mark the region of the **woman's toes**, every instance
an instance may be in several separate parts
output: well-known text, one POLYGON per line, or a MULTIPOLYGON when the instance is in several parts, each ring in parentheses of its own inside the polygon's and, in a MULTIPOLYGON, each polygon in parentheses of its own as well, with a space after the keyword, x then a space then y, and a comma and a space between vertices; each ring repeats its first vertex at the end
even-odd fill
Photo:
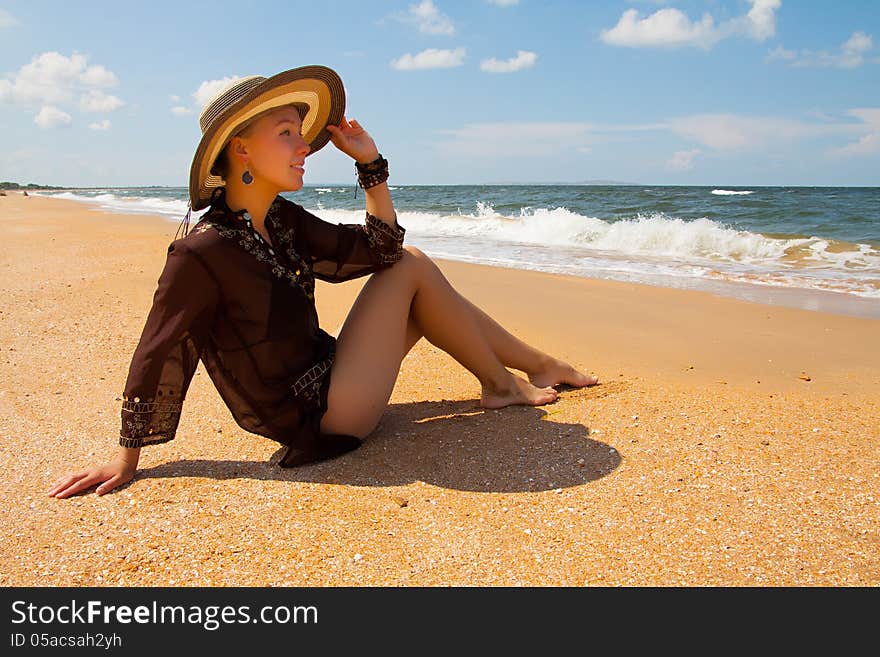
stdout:
POLYGON ((555 401, 558 397, 558 392, 554 387, 548 386, 543 389, 548 395, 547 399, 550 401, 555 401))

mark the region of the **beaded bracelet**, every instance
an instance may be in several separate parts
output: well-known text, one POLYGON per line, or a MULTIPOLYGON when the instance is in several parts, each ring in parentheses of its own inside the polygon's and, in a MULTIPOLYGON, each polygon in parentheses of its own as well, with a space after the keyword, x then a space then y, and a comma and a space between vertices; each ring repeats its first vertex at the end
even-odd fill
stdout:
POLYGON ((380 154, 377 159, 369 163, 363 164, 355 162, 358 178, 358 183, 364 190, 382 183, 386 181, 389 176, 388 161, 380 154))

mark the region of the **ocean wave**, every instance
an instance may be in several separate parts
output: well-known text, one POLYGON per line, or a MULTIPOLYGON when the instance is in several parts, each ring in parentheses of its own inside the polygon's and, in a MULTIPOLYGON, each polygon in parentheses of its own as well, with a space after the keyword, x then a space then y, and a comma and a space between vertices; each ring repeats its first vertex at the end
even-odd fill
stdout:
MULTIPOLYGON (((94 195, 72 192, 62 192, 58 193, 46 194, 48 196, 96 205, 103 210, 127 214, 136 214, 159 215, 166 218, 182 219, 188 209, 188 200, 168 197, 126 196, 103 192, 94 195)), ((193 218, 199 217, 205 210, 191 213, 193 218)))
MULTIPOLYGON (((398 211, 398 221, 413 234, 462 238, 483 242, 532 244, 547 247, 571 247, 629 256, 654 256, 698 262, 723 262, 803 269, 821 267, 845 270, 876 271, 880 277, 880 251, 867 244, 853 244, 814 237, 781 238, 730 228, 706 218, 686 220, 661 213, 639 214, 633 219, 609 221, 576 213, 564 208, 521 208, 519 216, 500 215, 489 203, 477 202, 475 212, 450 214, 428 212, 398 211)), ((321 208, 322 217, 333 222, 353 223, 362 220, 362 212, 321 208)))
MULTIPOLYGON (((539 207, 545 201, 535 194, 512 200, 471 202, 460 196, 450 195, 438 200, 428 198, 424 209, 397 208, 398 221, 407 229, 407 241, 447 259, 480 262, 522 269, 535 269, 588 277, 638 281, 678 287, 749 283, 764 288, 796 288, 845 293, 875 300, 880 298, 880 249, 878 245, 830 239, 822 226, 796 221, 771 233, 735 228, 718 220, 717 207, 731 205, 724 201, 694 201, 695 215, 712 213, 715 218, 682 218, 670 210, 639 213, 639 202, 617 203, 616 217, 622 207, 630 208, 623 219, 598 218, 579 206, 577 211, 565 206, 539 207)), ((157 215, 178 223, 187 211, 187 189, 164 190, 126 189, 97 189, 34 193, 77 201, 111 212, 157 215)), ((355 209, 324 207, 338 204, 336 192, 351 192, 351 188, 321 187, 306 201, 302 198, 295 200, 329 223, 363 224, 363 205, 355 209)), ((692 193, 705 199, 704 188, 692 193)), ((192 222, 197 221, 201 212, 194 212, 192 222)), ((733 190, 714 190, 742 194, 733 190)))
POLYGON ((742 191, 719 189, 714 189, 710 194, 717 195, 725 196, 740 195, 750 195, 754 193, 753 191, 742 191))

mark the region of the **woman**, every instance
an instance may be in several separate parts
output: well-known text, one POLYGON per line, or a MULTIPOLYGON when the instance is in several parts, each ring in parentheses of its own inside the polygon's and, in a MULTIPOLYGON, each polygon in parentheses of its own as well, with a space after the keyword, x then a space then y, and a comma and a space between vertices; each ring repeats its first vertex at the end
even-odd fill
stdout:
POLYGON ((270 78, 254 76, 238 80, 211 99, 199 118, 203 134, 190 171, 190 206, 196 210, 209 207, 193 230, 171 243, 147 321, 131 362, 122 401, 122 426, 118 453, 108 464, 64 475, 48 493, 61 499, 96 485, 99 496, 133 479, 142 447, 174 439, 186 391, 200 361, 240 427, 288 446, 278 465, 289 467, 331 458, 356 448, 377 426, 392 392, 403 358, 422 336, 448 353, 476 376, 482 387, 481 406, 497 409, 511 404, 542 405, 556 401, 555 385, 563 383, 580 388, 598 380, 520 341, 456 291, 431 259, 417 248, 402 245, 405 229, 398 224, 387 184, 388 164, 363 126, 344 117, 344 89, 338 75, 327 67, 309 66, 288 70, 270 78), (353 159, 366 199, 366 223, 331 225, 278 194, 302 188, 305 159, 329 142, 353 159), (340 282, 370 274, 336 338, 320 329, 314 302, 314 279, 340 282), (508 367, 526 372, 528 380, 508 372, 508 367))

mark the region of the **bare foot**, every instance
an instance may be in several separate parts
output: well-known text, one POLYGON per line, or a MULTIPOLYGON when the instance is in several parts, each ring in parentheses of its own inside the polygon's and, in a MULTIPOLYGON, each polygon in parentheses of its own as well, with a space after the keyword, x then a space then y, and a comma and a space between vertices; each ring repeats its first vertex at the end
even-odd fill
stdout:
POLYGON ((544 367, 536 371, 528 373, 529 380, 533 385, 538 387, 553 386, 564 383, 573 387, 581 387, 595 385, 598 381, 598 376, 583 374, 567 363, 558 359, 551 359, 544 367))
POLYGON ((511 388, 506 391, 493 390, 483 387, 480 406, 494 409, 516 404, 537 406, 555 402, 558 394, 556 390, 549 386, 537 387, 518 376, 511 374, 511 388))

